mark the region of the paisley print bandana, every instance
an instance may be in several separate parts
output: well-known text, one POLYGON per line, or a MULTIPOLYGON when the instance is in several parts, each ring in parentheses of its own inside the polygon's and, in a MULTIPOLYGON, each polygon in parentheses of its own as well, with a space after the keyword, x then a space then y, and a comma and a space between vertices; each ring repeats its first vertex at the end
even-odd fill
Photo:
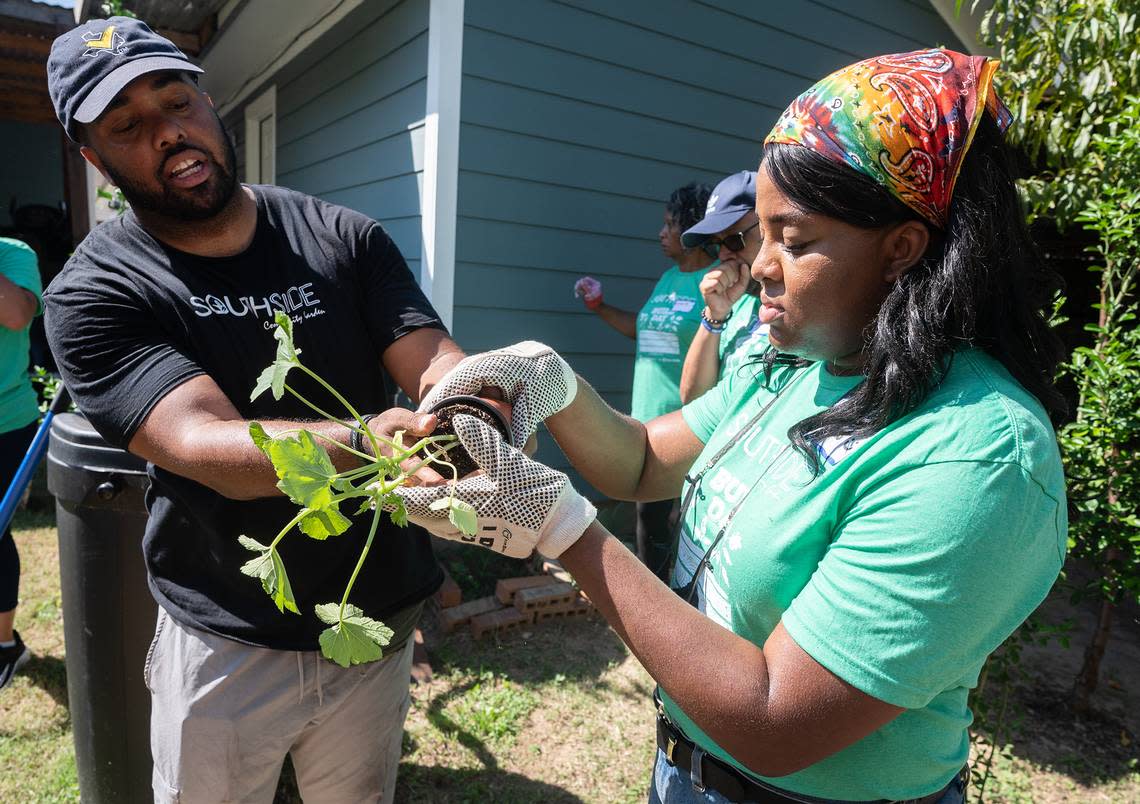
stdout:
POLYGON ((954 185, 983 112, 988 108, 1003 133, 1013 120, 991 84, 999 62, 980 56, 970 56, 940 48, 869 58, 839 70, 815 84, 791 103, 763 142, 800 144, 833 160, 848 165, 885 186, 904 203, 939 228, 945 228, 954 185))

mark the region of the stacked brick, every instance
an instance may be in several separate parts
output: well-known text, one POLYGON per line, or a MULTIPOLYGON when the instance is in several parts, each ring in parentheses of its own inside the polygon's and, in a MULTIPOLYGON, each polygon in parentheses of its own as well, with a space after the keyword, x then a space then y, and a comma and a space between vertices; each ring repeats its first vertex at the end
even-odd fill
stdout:
POLYGON ((503 579, 497 582, 494 595, 462 603, 458 588, 450 576, 446 577, 444 585, 436 596, 440 627, 445 632, 451 632, 465 625, 470 625, 473 636, 479 638, 486 634, 500 634, 522 626, 536 624, 555 619, 568 619, 586 615, 593 611, 592 603, 572 584, 569 574, 553 561, 543 564, 544 574, 503 579))

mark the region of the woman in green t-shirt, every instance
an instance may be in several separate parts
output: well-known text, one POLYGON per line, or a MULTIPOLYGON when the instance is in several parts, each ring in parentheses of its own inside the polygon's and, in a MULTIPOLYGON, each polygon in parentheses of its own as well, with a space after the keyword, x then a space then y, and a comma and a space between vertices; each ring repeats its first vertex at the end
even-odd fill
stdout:
MULTIPOLYGON (((683 361, 691 342, 699 329, 702 304, 699 286, 701 278, 714 259, 699 247, 687 248, 681 242, 681 234, 701 220, 705 213, 711 190, 708 185, 691 183, 673 191, 665 205, 663 225, 658 235, 662 252, 673 264, 661 275, 640 311, 635 313, 610 305, 603 300, 601 283, 593 277, 583 277, 576 282, 574 290, 586 307, 619 333, 636 340, 631 415, 643 423, 680 407, 680 380, 683 361)), ((636 541, 639 558, 663 578, 668 576, 669 541, 678 500, 637 503, 636 541)))
MULTIPOLYGON (((41 283, 35 252, 22 241, 0 237, 0 497, 7 490, 34 435, 39 412, 37 397, 29 378, 29 327, 40 308, 41 283)), ((4 688, 18 669, 29 660, 29 654, 14 626, 20 571, 19 556, 10 528, 0 532, 0 689, 4 688)))
MULTIPOLYGON (((475 505, 481 543, 506 554, 556 556, 659 684, 658 748, 649 802, 802 801, 907 801, 953 804, 963 801, 970 715, 967 700, 986 658, 1043 600, 1063 565, 1067 532, 1064 479, 1053 427, 1065 406, 1051 379, 1062 350, 1044 318, 1055 286, 1026 230, 1002 133, 1011 120, 991 86, 997 62, 944 50, 926 50, 861 61, 824 79, 795 100, 766 139, 756 184, 756 212, 763 243, 751 267, 772 349, 748 371, 732 371, 698 401, 644 424, 614 412, 549 348, 531 343, 468 358, 441 380, 432 395, 504 388, 520 415, 542 421, 586 480, 613 498, 660 500, 685 483, 682 540, 669 591, 604 529, 564 475, 534 463, 472 418, 457 417, 455 430, 486 473, 460 482, 454 493, 475 505)), ((430 503, 452 493, 445 487, 402 490, 411 518, 443 537, 463 538, 430 503)))

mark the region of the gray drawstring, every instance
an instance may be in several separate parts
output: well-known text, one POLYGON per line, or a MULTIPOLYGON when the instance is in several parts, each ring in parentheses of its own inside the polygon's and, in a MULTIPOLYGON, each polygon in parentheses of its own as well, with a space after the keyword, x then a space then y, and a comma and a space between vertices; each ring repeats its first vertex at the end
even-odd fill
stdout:
POLYGON ((298 651, 296 653, 298 665, 299 677, 299 697, 298 704, 303 703, 304 693, 304 681, 303 658, 302 652, 298 651))
POLYGON ((318 700, 318 706, 323 706, 323 690, 321 682, 321 672, 320 668, 323 660, 319 653, 313 653, 316 664, 316 688, 318 700))

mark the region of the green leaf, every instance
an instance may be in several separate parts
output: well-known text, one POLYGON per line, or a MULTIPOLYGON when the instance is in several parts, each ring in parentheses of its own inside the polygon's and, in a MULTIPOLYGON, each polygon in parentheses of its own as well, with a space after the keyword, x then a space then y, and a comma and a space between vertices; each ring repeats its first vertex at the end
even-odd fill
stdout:
POLYGON ((244 535, 239 535, 238 540, 241 545, 247 549, 256 552, 262 552, 268 550, 268 546, 264 545, 249 537, 244 535))
POLYGON ((297 504, 316 510, 322 509, 328 506, 333 493, 331 487, 336 470, 325 448, 316 442, 311 433, 303 430, 294 437, 269 440, 267 452, 280 479, 277 486, 297 504))
POLYGON ((451 501, 453 498, 448 497, 438 499, 429 504, 429 509, 433 511, 441 511, 450 509, 451 505, 451 501))
POLYGON ((314 539, 323 540, 329 537, 338 535, 346 531, 352 525, 352 521, 339 512, 339 503, 332 503, 321 509, 312 511, 300 520, 299 527, 305 534, 314 539))
POLYGON ((279 360, 285 359, 298 363, 298 355, 302 352, 294 347, 293 340, 292 320, 285 312, 277 311, 274 318, 278 328, 274 331, 274 336, 278 341, 278 351, 277 356, 279 360))
POLYGON ((241 568, 242 573, 260 580, 265 591, 270 595, 281 612, 286 610, 299 614, 283 562, 276 550, 261 544, 247 536, 239 536, 239 542, 246 548, 260 553, 260 555, 246 562, 241 568))
POLYGON ((475 534, 477 529, 477 518, 475 509, 470 504, 458 499, 452 498, 449 513, 449 519, 453 525, 463 533, 470 536, 475 534))
POLYGON ((291 585, 282 560, 279 553, 275 550, 270 551, 274 567, 273 592, 274 601, 280 612, 288 610, 299 615, 299 610, 292 592, 291 585))
POLYGON ((389 511, 389 516, 393 524, 399 527, 407 527, 408 521, 408 514, 403 499, 397 496, 393 495, 393 502, 392 500, 393 509, 389 511))
POLYGON ((352 605, 345 606, 343 620, 339 616, 339 605, 332 603, 316 605, 315 609, 318 618, 331 626, 322 632, 319 639, 323 655, 343 667, 379 660, 383 654, 382 648, 388 645, 395 632, 382 623, 364 616, 362 610, 352 605))
POLYGON ((269 455, 268 444, 273 440, 266 432, 261 424, 255 421, 251 421, 249 425, 249 431, 251 438, 257 447, 268 456, 269 455))
POLYGON ((261 373, 251 394, 250 401, 254 400, 268 389, 272 389, 274 399, 280 400, 284 394, 286 376, 290 370, 300 365, 298 356, 301 352, 293 345, 292 321, 285 313, 278 311, 275 316, 277 327, 273 334, 278 343, 275 360, 261 373))

